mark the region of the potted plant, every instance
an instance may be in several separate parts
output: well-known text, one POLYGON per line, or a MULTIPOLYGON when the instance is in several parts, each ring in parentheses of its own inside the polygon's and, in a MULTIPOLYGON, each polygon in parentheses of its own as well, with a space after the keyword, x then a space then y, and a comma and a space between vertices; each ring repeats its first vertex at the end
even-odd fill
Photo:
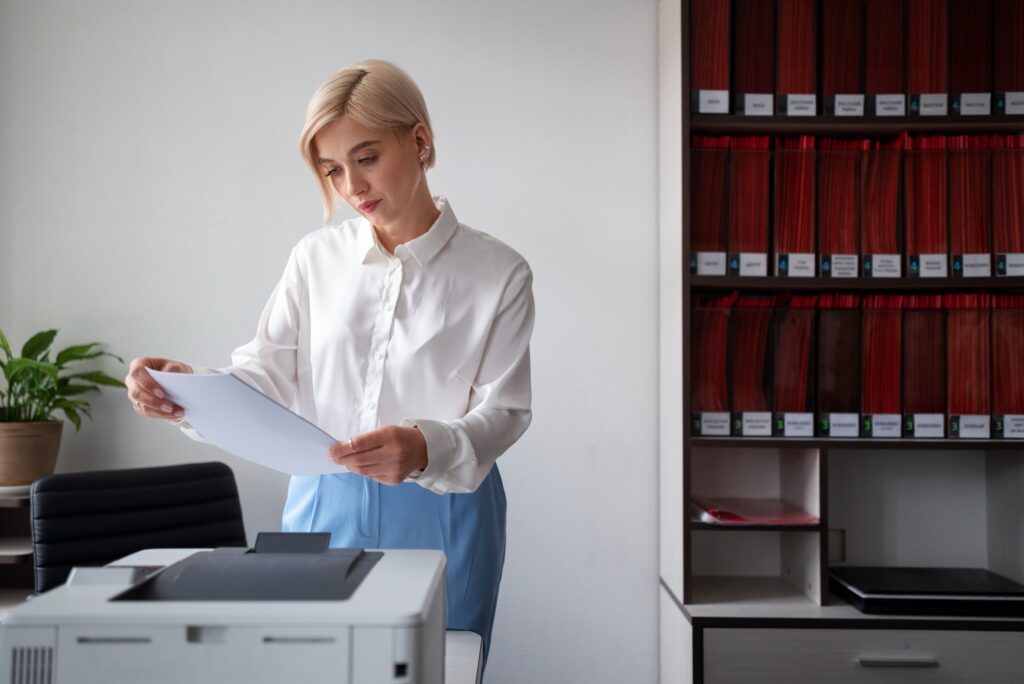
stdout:
POLYGON ((58 331, 49 329, 32 336, 22 348, 20 357, 15 356, 4 333, 0 329, 0 367, 7 387, 0 392, 0 485, 9 487, 29 485, 37 479, 53 473, 60 444, 62 421, 54 418, 55 411, 62 411, 78 430, 81 426, 81 413, 92 419, 88 402, 81 396, 91 391, 98 392, 101 385, 125 388, 123 382, 98 371, 69 371, 67 364, 109 355, 124 364, 123 359, 111 353, 95 350, 99 343, 71 346, 57 353, 52 361, 50 347, 58 331))

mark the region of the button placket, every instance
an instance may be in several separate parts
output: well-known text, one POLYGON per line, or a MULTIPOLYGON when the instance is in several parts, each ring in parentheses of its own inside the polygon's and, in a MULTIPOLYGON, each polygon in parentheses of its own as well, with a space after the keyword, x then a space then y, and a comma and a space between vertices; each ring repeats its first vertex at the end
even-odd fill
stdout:
POLYGON ((380 308, 376 317, 372 334, 362 421, 364 430, 371 430, 376 427, 378 402, 382 386, 384 365, 386 356, 386 348, 390 340, 394 319, 393 312, 402 280, 401 264, 398 259, 389 259, 381 295, 380 308))

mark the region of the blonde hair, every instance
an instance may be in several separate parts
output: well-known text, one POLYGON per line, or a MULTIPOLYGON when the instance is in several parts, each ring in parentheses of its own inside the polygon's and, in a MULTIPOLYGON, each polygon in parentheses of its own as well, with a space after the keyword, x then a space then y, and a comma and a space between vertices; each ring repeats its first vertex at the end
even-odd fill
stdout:
MULTIPOLYGON (((320 171, 314 135, 330 122, 347 115, 359 124, 370 128, 393 131, 398 136, 406 135, 416 123, 422 123, 434 137, 423 94, 408 73, 392 63, 380 60, 367 60, 338 71, 314 93, 307 110, 306 119, 300 138, 300 152, 318 180, 324 208, 324 222, 330 222, 334 210, 336 197, 331 180, 320 171)), ((431 168, 435 162, 435 147, 432 143, 423 168, 431 168)))

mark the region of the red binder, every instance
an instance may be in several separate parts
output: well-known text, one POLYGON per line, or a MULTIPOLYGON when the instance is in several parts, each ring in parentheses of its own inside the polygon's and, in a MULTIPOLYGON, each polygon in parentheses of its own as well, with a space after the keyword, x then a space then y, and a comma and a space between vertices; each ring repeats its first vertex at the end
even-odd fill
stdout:
POLYGON ((816 93, 817 89, 817 0, 778 0, 777 11, 776 89, 779 96, 778 113, 791 114, 813 115, 817 113, 816 93), (796 101, 790 102, 788 95, 800 95, 802 100, 813 105, 799 107, 796 101))
POLYGON ((803 136, 796 138, 777 139, 775 162, 775 235, 776 275, 815 276, 814 256, 816 247, 815 227, 815 140, 813 136, 803 136), (802 271, 795 270, 792 255, 797 255, 808 263, 802 271), (784 265, 784 269, 779 268, 780 263, 784 265))
POLYGON ((730 44, 730 0, 692 0, 691 6, 690 57, 690 84, 693 102, 693 112, 728 113, 729 96, 730 44), (701 102, 700 91, 724 92, 724 104, 715 100, 701 102), (725 108, 713 106, 721 103, 725 108))
POLYGON ((864 47, 862 0, 822 0, 821 10, 822 16, 822 90, 827 103, 838 94, 858 94, 864 92, 862 75, 864 47))
POLYGON ((948 277, 947 175, 946 140, 945 136, 921 136, 909 138, 909 148, 905 156, 904 198, 907 264, 907 272, 910 277, 948 277))

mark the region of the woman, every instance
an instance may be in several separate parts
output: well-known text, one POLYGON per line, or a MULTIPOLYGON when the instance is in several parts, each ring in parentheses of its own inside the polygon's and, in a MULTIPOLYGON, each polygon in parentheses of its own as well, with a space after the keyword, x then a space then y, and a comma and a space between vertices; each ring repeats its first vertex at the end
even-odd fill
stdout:
MULTIPOLYGON (((283 531, 329 531, 332 546, 375 548, 442 548, 447 556, 448 628, 472 630, 482 636, 486 661, 504 557, 506 500, 495 460, 525 432, 531 420, 529 345, 534 316, 531 269, 516 251, 490 236, 458 223, 446 198, 430 196, 425 172, 436 161, 430 120, 420 90, 404 71, 386 62, 371 60, 339 71, 313 95, 301 137, 301 153, 319 180, 326 223, 339 197, 362 216, 309 233, 292 250, 283 275, 262 312, 254 339, 233 351, 231 365, 223 368, 337 437, 352 437, 335 443, 324 457, 348 467, 347 473, 291 478, 282 520, 283 531)), ((195 439, 203 440, 144 369, 193 373, 189 364, 162 358, 136 357, 125 381, 137 414, 171 420, 195 439)))

